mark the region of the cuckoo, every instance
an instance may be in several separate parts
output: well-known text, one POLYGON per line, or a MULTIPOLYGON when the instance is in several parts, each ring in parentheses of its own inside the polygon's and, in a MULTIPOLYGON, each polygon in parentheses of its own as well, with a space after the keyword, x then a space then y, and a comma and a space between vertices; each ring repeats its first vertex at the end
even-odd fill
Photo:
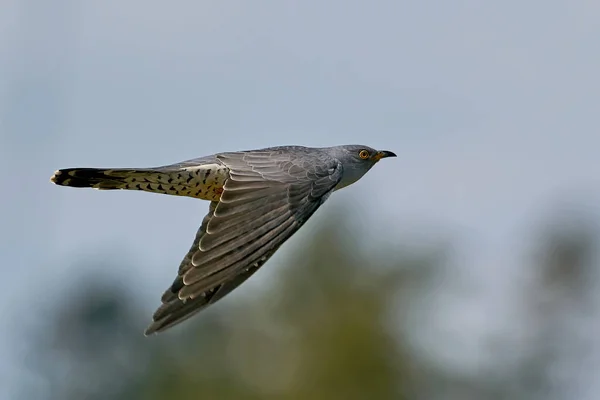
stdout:
POLYGON ((183 321, 227 295, 254 274, 313 214, 333 192, 356 182, 383 158, 396 156, 392 151, 378 151, 365 145, 344 145, 335 147, 314 148, 299 146, 284 146, 245 151, 225 152, 164 166, 149 168, 69 168, 56 171, 50 181, 58 185, 82 188, 135 190, 201 199, 210 201, 208 212, 203 219, 191 247, 180 264, 176 278, 162 296, 160 304, 144 334, 149 335, 163 331, 183 321))

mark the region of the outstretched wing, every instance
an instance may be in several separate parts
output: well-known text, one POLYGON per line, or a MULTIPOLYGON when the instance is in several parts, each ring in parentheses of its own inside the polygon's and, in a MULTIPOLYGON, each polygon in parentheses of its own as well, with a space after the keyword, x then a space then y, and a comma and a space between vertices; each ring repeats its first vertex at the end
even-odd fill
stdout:
POLYGON ((146 331, 147 335, 164 330, 183 321, 207 306, 216 302, 244 282, 270 258, 282 244, 298 230, 326 199, 341 179, 342 171, 340 163, 325 154, 312 158, 293 157, 287 152, 265 150, 259 151, 220 154, 217 158, 230 169, 230 178, 225 182, 219 202, 212 202, 190 250, 180 265, 178 276, 162 298, 163 303, 154 314, 152 323, 146 331))

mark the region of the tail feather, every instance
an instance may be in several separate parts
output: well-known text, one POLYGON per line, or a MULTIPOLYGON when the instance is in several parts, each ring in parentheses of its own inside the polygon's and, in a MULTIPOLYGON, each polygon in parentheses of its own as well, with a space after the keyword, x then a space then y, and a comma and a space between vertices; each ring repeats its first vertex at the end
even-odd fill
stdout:
POLYGON ((50 180, 57 185, 81 188, 92 188, 102 190, 137 190, 156 193, 197 198, 208 200, 219 200, 223 185, 227 177, 228 169, 213 164, 192 168, 169 168, 163 167, 156 169, 147 168, 139 169, 128 169, 122 168, 110 169, 88 168, 69 168, 56 171, 50 180))
POLYGON ((162 173, 158 171, 149 169, 109 169, 87 168, 70 168, 56 171, 51 178, 51 182, 62 186, 77 187, 81 188, 85 187, 103 190, 120 189, 144 190, 144 186, 148 184, 169 184, 169 174, 162 173))

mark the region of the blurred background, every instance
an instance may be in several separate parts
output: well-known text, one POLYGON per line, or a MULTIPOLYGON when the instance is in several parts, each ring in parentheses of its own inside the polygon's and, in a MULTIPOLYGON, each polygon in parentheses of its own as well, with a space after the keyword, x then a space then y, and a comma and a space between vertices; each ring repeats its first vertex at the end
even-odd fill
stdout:
POLYGON ((0 0, 0 161, 2 169, 0 243, 2 274, 0 297, 0 399, 600 399, 600 278, 599 274, 600 162, 600 4, 592 1, 340 1, 152 1, 0 0), (396 152, 400 157, 382 162, 358 183, 334 195, 258 274, 215 306, 160 336, 146 338, 142 334, 207 211, 207 202, 136 192, 103 192, 56 187, 48 183, 54 169, 70 167, 140 167, 162 165, 217 152, 289 144, 323 146, 358 143, 396 152))

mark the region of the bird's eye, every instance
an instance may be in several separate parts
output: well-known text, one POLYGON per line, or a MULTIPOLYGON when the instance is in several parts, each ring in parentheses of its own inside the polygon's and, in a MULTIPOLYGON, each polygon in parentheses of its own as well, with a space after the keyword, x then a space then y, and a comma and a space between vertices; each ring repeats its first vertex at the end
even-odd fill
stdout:
POLYGON ((370 156, 370 154, 368 150, 364 150, 364 149, 359 152, 359 157, 362 159, 368 159, 370 156))

